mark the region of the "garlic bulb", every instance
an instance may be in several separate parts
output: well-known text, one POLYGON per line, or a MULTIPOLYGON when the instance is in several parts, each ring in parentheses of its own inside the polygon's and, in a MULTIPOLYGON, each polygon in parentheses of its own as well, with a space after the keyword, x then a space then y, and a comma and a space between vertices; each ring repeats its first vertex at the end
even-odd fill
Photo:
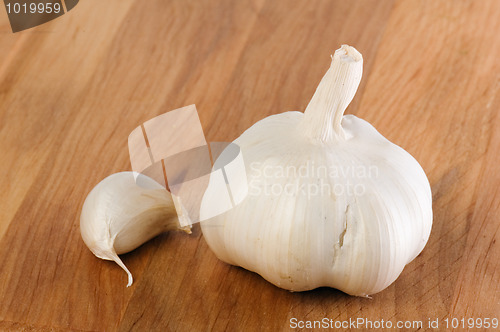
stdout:
MULTIPOLYGON (((432 200, 430 186, 424 171, 415 159, 404 150, 388 141, 367 122, 352 115, 342 115, 354 96, 362 76, 362 55, 352 47, 344 45, 333 55, 331 65, 318 87, 305 112, 287 112, 267 117, 255 124, 234 141, 241 149, 247 173, 249 193, 241 203, 231 210, 201 223, 203 234, 209 246, 222 261, 256 272, 275 285, 293 291, 303 291, 325 286, 336 288, 351 295, 366 296, 379 292, 395 281, 405 266, 421 252, 429 238, 432 221, 432 200)), ((211 208, 217 201, 218 184, 210 181, 202 202, 201 215, 211 215, 211 208)))
POLYGON ((80 229, 83 240, 94 255, 102 259, 114 261, 129 274, 127 287, 131 285, 133 281, 132 275, 118 256, 133 250, 152 238, 168 230, 181 229, 189 233, 189 229, 180 227, 170 193, 152 179, 141 174, 135 177, 133 172, 122 172, 111 175, 100 182, 88 195, 83 205, 80 220, 80 229))

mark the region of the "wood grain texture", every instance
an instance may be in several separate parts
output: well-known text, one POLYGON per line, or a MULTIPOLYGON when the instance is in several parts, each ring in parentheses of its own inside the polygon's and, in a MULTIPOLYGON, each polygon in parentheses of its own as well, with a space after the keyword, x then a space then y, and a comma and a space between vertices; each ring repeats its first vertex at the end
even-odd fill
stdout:
POLYGON ((0 9, 0 173, 0 267, 0 330, 72 330, 95 331, 161 330, 182 331, 290 330, 290 319, 317 320, 327 317, 339 321, 361 317, 373 320, 421 320, 426 324, 429 318, 500 318, 500 62, 497 57, 500 51, 500 1, 465 1, 323 1, 228 0, 180 1, 86 0, 55 21, 12 35, 4 9, 0 9), (429 243, 420 256, 408 265, 395 283, 371 299, 354 298, 332 289, 323 288, 303 293, 291 293, 271 285, 256 274, 219 262, 207 246, 198 226, 191 236, 179 233, 163 234, 122 258, 134 275, 134 286, 125 289, 126 275, 116 264, 96 259, 81 241, 78 225, 81 206, 89 190, 108 174, 130 169, 126 139, 131 130, 150 118, 185 105, 196 103, 208 141, 230 141, 262 117, 285 111, 304 109, 329 64, 329 55, 344 42, 354 46, 365 56, 364 79, 348 112, 370 121, 385 137, 407 150, 421 163, 429 178, 433 193, 434 224, 429 243))

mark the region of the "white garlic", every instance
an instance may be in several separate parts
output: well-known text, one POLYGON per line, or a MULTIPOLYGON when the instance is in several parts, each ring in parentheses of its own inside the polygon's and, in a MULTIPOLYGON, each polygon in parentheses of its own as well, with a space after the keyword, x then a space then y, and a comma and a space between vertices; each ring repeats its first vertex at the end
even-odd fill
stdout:
POLYGON ((94 255, 102 259, 114 261, 128 273, 128 282, 127 287, 131 285, 133 281, 132 275, 118 255, 132 251, 150 239, 168 230, 181 229, 189 233, 189 228, 180 228, 175 209, 170 193, 152 179, 142 174, 135 176, 133 172, 122 172, 111 175, 100 182, 88 195, 83 205, 80 220, 80 229, 83 240, 94 255))
MULTIPOLYGON (((201 223, 204 236, 210 247, 221 260, 256 272, 275 285, 293 291, 304 291, 323 286, 333 287, 352 295, 365 296, 379 292, 395 281, 405 266, 421 252, 429 238, 432 222, 432 200, 430 186, 424 171, 415 159, 404 150, 388 141, 367 122, 352 115, 342 115, 358 88, 362 73, 362 55, 352 47, 344 45, 333 55, 331 66, 320 83, 305 112, 288 112, 270 116, 256 123, 233 142, 241 147, 247 173, 249 193, 242 203, 231 210, 201 223)), ((202 202, 201 215, 211 215, 211 207, 217 205, 218 184, 211 180, 202 202)))

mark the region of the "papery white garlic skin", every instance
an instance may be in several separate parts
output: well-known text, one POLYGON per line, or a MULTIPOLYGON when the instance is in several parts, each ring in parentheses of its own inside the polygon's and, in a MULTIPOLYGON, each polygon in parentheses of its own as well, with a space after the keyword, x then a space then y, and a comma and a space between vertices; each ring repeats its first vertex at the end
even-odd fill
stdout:
MULTIPOLYGON (((305 113, 287 112, 267 117, 255 124, 234 141, 241 149, 247 172, 249 193, 243 202, 231 210, 201 223, 203 234, 209 246, 222 261, 256 272, 275 285, 293 291, 304 291, 323 286, 333 287, 352 295, 365 296, 379 292, 395 281, 405 266, 421 252, 429 238, 432 222, 432 198, 429 182, 422 168, 410 154, 386 139, 369 123, 352 115, 342 115, 354 95, 361 79, 362 55, 352 47, 344 45, 332 57, 332 65, 321 81, 305 113), (336 169, 348 173, 335 176, 329 173, 304 176, 290 171, 283 176, 265 176, 272 170, 297 170, 306 167, 331 170, 336 169), (374 173, 366 177, 349 171, 349 167, 374 173), (325 188, 323 192, 314 194, 299 188, 320 188, 325 188), (348 187, 363 188, 364 192, 347 194, 348 187), (344 188, 343 194, 333 189, 344 188)), ((218 184, 210 181, 202 203, 201 215, 210 215, 210 208, 217 204, 218 184)))
POLYGON ((170 193, 154 180, 144 175, 131 172, 120 172, 109 176, 96 185, 88 195, 83 205, 80 220, 80 229, 82 238, 87 246, 97 257, 107 260, 113 260, 128 273, 128 282, 127 287, 131 285, 133 281, 132 275, 118 256, 133 250, 154 237, 166 231, 179 228, 176 211, 170 193))

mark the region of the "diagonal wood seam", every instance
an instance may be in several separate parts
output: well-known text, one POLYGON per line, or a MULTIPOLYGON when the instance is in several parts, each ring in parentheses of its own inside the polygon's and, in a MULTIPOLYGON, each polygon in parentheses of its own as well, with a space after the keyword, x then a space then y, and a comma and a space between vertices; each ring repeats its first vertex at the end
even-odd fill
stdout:
POLYGON ((64 13, 67 13, 68 12, 67 9, 65 2, 65 0, 61 0, 62 5, 64 13))

